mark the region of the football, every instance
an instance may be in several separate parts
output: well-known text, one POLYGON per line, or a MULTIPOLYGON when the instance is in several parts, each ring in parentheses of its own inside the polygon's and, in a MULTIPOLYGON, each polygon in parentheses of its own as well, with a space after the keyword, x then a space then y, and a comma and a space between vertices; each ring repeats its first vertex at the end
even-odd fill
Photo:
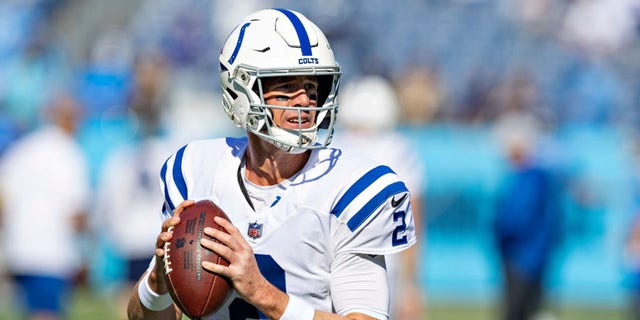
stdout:
POLYGON ((215 215, 229 220, 227 216, 216 204, 209 200, 201 200, 184 210, 180 216, 181 222, 169 230, 173 233, 171 241, 165 243, 165 254, 164 258, 165 274, 170 294, 175 304, 191 319, 200 319, 217 311, 224 303, 232 291, 231 284, 227 278, 208 271, 202 268, 202 262, 206 261, 229 266, 228 262, 213 252, 201 246, 200 239, 206 236, 203 231, 206 226, 226 231, 214 221, 215 215))

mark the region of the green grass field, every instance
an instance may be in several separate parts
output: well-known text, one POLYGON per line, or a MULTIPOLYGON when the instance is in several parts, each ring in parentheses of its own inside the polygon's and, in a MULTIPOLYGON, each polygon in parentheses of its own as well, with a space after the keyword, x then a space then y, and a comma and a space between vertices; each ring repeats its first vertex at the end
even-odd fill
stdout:
MULTIPOLYGON (((112 299, 104 296, 98 295, 86 289, 81 289, 77 291, 72 300, 68 320, 117 320, 124 319, 124 317, 118 317, 118 311, 112 299)), ((422 319, 427 320, 495 320, 499 319, 497 311, 493 306, 429 305, 428 310, 422 319)), ((624 320, 629 319, 622 310, 611 310, 599 308, 581 307, 566 307, 552 306, 552 313, 556 320, 624 320)), ((9 302, 3 297, 0 306, 0 320, 21 320, 9 302)))

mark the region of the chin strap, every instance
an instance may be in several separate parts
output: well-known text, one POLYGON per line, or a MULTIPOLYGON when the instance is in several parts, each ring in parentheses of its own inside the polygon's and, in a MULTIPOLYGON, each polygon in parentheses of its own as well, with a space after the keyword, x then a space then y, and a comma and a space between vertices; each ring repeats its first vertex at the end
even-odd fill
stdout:
POLYGON ((277 127, 270 127, 272 135, 270 141, 279 148, 288 152, 293 153, 300 153, 307 149, 306 147, 313 146, 317 139, 317 129, 314 128, 312 131, 302 132, 298 130, 288 130, 277 127), (300 152, 296 152, 295 149, 300 149, 300 152))
POLYGON ((245 163, 245 162, 244 158, 243 158, 238 168, 237 173, 237 180, 240 188, 247 202, 254 211, 255 211, 254 205, 253 204, 251 200, 245 185, 244 180, 242 176, 241 170, 245 163))

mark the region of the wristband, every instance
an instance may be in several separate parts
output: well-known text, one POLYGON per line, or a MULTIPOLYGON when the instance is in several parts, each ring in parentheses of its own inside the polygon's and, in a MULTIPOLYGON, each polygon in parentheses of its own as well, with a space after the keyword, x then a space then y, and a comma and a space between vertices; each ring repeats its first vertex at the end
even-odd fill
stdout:
POLYGON ((313 320, 315 311, 315 309, 311 306, 300 299, 289 294, 289 299, 288 304, 280 320, 313 320))
POLYGON ((161 311, 166 309, 173 304, 172 298, 168 292, 164 294, 158 294, 149 287, 148 282, 149 273, 147 273, 140 282, 138 289, 138 293, 139 299, 142 305, 148 309, 154 311, 161 311))

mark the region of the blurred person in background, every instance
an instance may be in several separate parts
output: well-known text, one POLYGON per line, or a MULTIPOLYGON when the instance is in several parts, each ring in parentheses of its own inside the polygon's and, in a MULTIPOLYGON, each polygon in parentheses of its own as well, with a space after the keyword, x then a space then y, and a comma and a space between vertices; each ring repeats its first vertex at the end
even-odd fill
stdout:
MULTIPOLYGON (((333 144, 343 150, 375 160, 392 168, 405 182, 411 193, 411 202, 413 210, 418 239, 425 239, 423 233, 423 202, 422 197, 424 193, 425 165, 418 156, 408 139, 395 131, 398 124, 400 108, 396 91, 389 80, 381 76, 371 74, 357 77, 345 84, 339 99, 338 127, 333 144)), ((391 302, 391 319, 401 319, 405 320, 420 319, 425 310, 426 295, 418 279, 421 251, 419 244, 399 253, 386 256, 391 302)))
POLYGON ((14 285, 17 301, 24 311, 26 319, 59 319, 64 317, 66 305, 76 278, 83 270, 83 259, 78 242, 79 237, 86 228, 86 211, 90 194, 90 183, 85 155, 75 139, 75 130, 81 115, 79 106, 72 96, 62 93, 56 95, 42 111, 47 115, 42 127, 16 141, 5 153, 0 164, 0 190, 3 240, 6 268, 14 285), (40 237, 46 237, 46 241, 36 241, 40 237))
POLYGON ((544 281, 554 248, 556 247, 562 220, 559 199, 559 184, 552 168, 544 161, 543 150, 543 125, 540 118, 532 108, 537 105, 535 86, 533 82, 523 85, 521 75, 510 79, 521 85, 506 82, 507 91, 498 102, 501 113, 496 121, 494 129, 499 144, 506 159, 506 171, 498 188, 496 198, 494 231, 504 278, 502 320, 527 320, 540 315, 544 302, 544 281))
POLYGON ((444 110, 442 108, 445 94, 443 85, 440 82, 438 71, 435 66, 426 67, 408 63, 405 68, 394 81, 398 99, 400 110, 393 121, 395 122, 399 121, 411 125, 422 125, 435 120, 439 117, 444 110))
POLYGON ((148 244, 154 241, 161 226, 160 218, 147 213, 158 210, 158 204, 163 202, 161 190, 157 182, 157 173, 174 148, 167 140, 163 129, 162 118, 166 100, 164 95, 168 79, 166 60, 160 54, 141 54, 134 66, 134 85, 129 108, 137 122, 132 124, 135 134, 128 143, 114 148, 108 155, 100 172, 95 206, 96 214, 95 227, 104 232, 108 248, 112 250, 122 262, 124 273, 116 295, 120 319, 126 319, 126 306, 129 297, 126 293, 130 292, 138 279, 148 267, 149 262, 148 253, 150 248, 148 244), (148 228, 155 225, 157 228, 148 228))

